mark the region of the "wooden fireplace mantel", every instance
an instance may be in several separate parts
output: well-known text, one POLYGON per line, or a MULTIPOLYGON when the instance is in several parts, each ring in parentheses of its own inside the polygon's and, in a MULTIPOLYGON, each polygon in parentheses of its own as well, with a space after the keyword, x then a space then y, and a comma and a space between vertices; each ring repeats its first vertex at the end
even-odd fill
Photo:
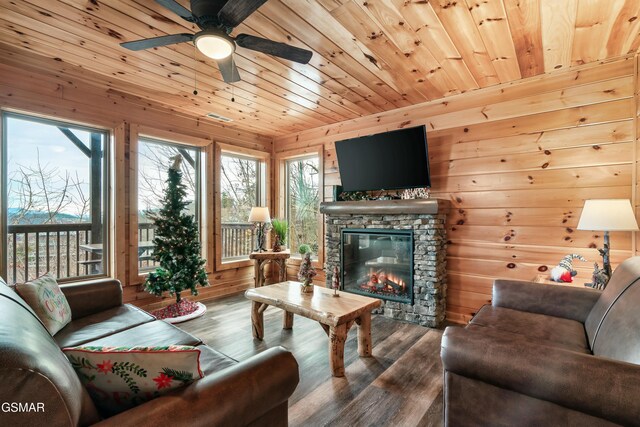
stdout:
POLYGON ((320 212, 324 214, 334 215, 357 214, 436 214, 443 209, 448 209, 450 204, 449 200, 431 198, 429 199, 415 199, 381 200, 348 201, 328 202, 322 202, 320 205, 320 212))

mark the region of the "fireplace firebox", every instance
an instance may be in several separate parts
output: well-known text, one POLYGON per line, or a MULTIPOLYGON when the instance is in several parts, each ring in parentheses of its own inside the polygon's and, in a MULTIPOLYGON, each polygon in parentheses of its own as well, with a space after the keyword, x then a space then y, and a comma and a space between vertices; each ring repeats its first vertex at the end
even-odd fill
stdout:
POLYGON ((342 289, 347 292, 365 295, 391 301, 413 304, 413 230, 377 229, 355 229, 343 228, 341 232, 341 255, 342 289))

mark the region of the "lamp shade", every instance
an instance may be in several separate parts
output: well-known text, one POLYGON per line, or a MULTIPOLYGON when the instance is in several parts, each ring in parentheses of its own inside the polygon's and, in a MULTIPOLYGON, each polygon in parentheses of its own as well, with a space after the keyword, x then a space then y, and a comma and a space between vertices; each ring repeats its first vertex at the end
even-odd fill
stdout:
POLYGON ((608 231, 634 231, 638 230, 638 225, 629 199, 592 199, 586 200, 581 214, 577 228, 581 230, 608 231))
POLYGON ((271 222, 270 214, 267 207, 252 207, 249 217, 248 221, 250 222, 267 223, 271 222))

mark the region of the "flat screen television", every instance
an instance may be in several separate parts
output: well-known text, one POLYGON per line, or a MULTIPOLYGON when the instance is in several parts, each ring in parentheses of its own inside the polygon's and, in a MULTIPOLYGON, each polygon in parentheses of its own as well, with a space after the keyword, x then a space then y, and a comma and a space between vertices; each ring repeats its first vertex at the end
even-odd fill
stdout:
POLYGON ((340 174, 344 191, 358 191, 389 190, 413 188, 422 188, 431 186, 430 178, 426 130, 425 125, 339 141, 335 143, 340 174))

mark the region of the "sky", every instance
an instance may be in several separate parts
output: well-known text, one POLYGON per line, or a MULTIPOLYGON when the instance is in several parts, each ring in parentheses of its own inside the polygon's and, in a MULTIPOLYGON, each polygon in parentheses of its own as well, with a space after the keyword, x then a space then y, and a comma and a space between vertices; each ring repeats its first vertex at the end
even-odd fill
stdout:
MULTIPOLYGON (((64 175, 66 170, 75 178, 77 173, 78 180, 85 184, 81 186, 87 195, 89 191, 89 158, 84 154, 61 132, 54 125, 26 120, 10 115, 7 119, 7 175, 10 181, 21 168, 36 168, 39 157, 42 168, 57 175, 64 175)), ((73 133, 89 148, 90 133, 83 130, 72 129, 73 133)), ((21 207, 15 191, 8 194, 8 208, 14 208, 21 207)), ((64 213, 76 214, 78 210, 78 205, 72 205, 64 209, 64 213)), ((56 185, 50 181, 47 185, 56 185)))
MULTIPOLYGON (((54 124, 32 121, 27 118, 12 115, 7 117, 6 133, 7 137, 7 176, 9 180, 8 208, 22 208, 23 204, 17 194, 23 192, 14 179, 20 177, 19 170, 37 169, 38 157, 44 170, 57 178, 45 184, 50 187, 59 187, 63 184, 61 179, 67 172, 82 183, 81 187, 85 197, 89 196, 90 159, 63 134, 54 124)), ((142 176, 138 177, 138 206, 140 210, 159 208, 167 169, 173 162, 168 158, 176 154, 175 149, 170 149, 164 144, 156 144, 148 140, 141 140, 138 145, 139 152, 138 159, 140 173, 145 173, 148 178, 145 183, 142 176)), ((73 201, 60 212, 76 216, 80 211, 79 194, 76 188, 71 187, 68 192, 73 201)), ((229 182, 222 180, 223 191, 229 184, 239 187, 238 180, 233 167, 225 161, 230 159, 225 156, 223 160, 229 182)), ((90 144, 90 132, 70 127, 74 134, 88 148, 90 144)), ((195 170, 184 161, 183 172, 189 173, 192 183, 195 179, 195 170)), ((32 185, 39 188, 43 185, 37 180, 33 180, 32 185)), ((196 150, 187 149, 193 158, 197 157, 196 150)), ((188 191, 187 199, 193 200, 194 196, 193 191, 188 191)))

